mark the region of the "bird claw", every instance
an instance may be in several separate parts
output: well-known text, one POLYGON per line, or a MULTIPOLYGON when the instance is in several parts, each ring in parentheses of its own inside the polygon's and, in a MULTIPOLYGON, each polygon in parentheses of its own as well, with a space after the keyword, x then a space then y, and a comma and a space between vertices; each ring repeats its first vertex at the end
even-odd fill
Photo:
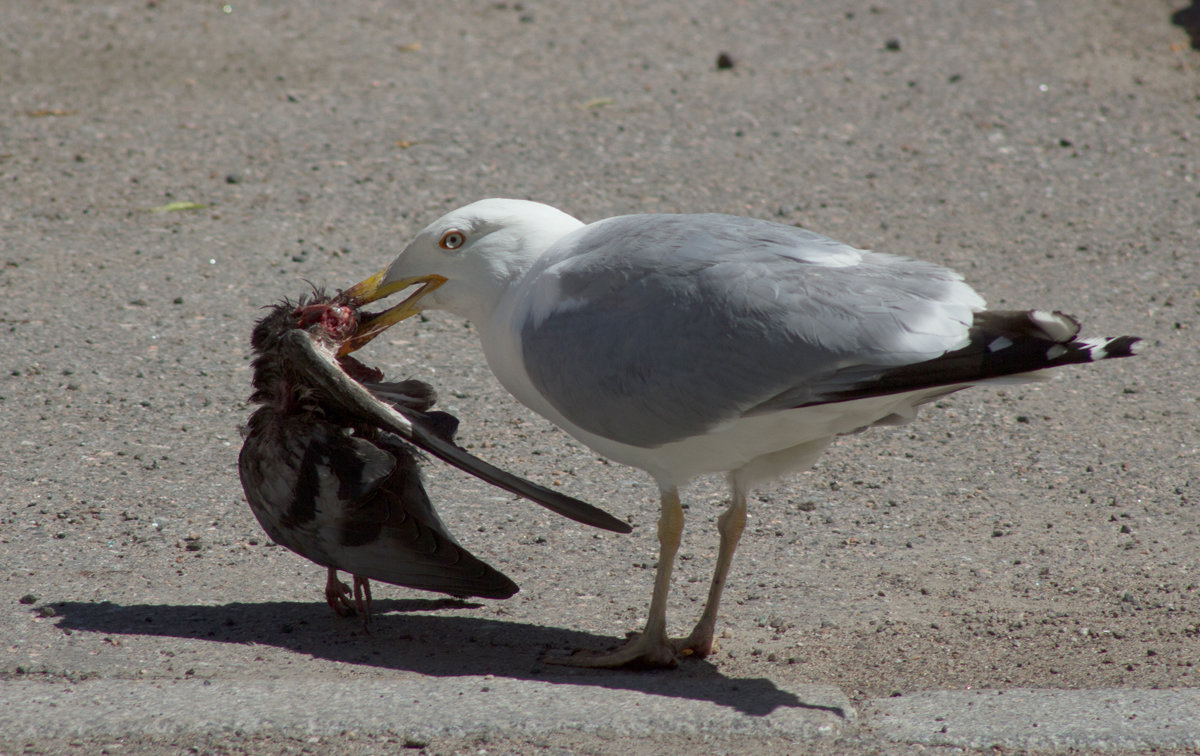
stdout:
POLYGON ((349 600, 352 588, 338 579, 336 571, 330 567, 325 592, 326 600, 328 604, 338 616, 343 618, 355 616, 356 612, 349 600))
POLYGON ((325 590, 326 601, 338 616, 344 618, 361 615, 363 619, 363 631, 369 633, 368 623, 370 618, 372 597, 369 579, 353 574, 353 588, 340 580, 335 569, 329 567, 327 582, 325 590), (352 594, 353 604, 349 601, 352 594))
POLYGON ((713 627, 704 627, 701 623, 685 638, 672 638, 669 642, 679 656, 693 656, 697 658, 705 658, 712 653, 714 646, 713 627))
POLYGON ((550 664, 587 668, 665 669, 674 668, 678 665, 678 657, 673 643, 665 637, 656 638, 643 634, 633 636, 625 645, 612 651, 602 652, 579 650, 568 656, 545 656, 543 662, 550 664))
POLYGON ((671 639, 671 643, 677 655, 681 657, 686 657, 705 658, 712 652, 714 645, 711 638, 706 642, 693 640, 690 636, 686 638, 671 639))
POLYGON ((545 656, 542 661, 549 664, 587 668, 662 669, 678 667, 679 659, 687 657, 702 659, 711 654, 715 646, 712 629, 699 624, 686 638, 663 638, 654 639, 644 634, 631 633, 626 644, 612 651, 606 652, 579 650, 567 656, 545 656))

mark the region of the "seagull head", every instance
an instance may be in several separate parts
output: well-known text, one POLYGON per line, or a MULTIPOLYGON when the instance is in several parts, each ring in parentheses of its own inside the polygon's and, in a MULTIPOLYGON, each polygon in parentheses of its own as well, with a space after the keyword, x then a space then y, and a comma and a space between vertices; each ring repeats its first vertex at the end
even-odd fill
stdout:
POLYGON ((404 301, 379 314, 366 317, 355 336, 342 347, 343 355, 355 350, 392 325, 425 309, 444 310, 478 322, 488 318, 508 288, 516 283, 543 252, 560 238, 584 225, 579 220, 551 206, 531 201, 508 199, 483 199, 450 212, 423 229, 387 267, 341 293, 339 301, 355 308, 418 286, 404 301))

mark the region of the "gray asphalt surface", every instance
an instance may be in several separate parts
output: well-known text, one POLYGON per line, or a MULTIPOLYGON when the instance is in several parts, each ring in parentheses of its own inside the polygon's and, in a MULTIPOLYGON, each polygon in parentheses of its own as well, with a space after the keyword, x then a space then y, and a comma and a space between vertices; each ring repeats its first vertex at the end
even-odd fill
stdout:
MULTIPOLYGON (((1196 390, 1200 294, 1200 56, 1173 17, 1185 1, 999 3, 539 2, 51 2, 0 7, 0 460, 0 751, 428 753, 906 753, 916 746, 946 750, 1194 751, 1200 747, 1200 526, 1196 390), (635 524, 629 537, 590 531, 430 462, 429 492, 463 544, 516 579, 522 591, 507 602, 457 602, 380 585, 371 634, 324 607, 322 570, 267 542, 242 499, 235 463, 249 382, 247 338, 260 306, 317 284, 344 287, 375 271, 443 211, 488 195, 547 201, 587 221, 631 211, 720 211, 799 224, 855 245, 920 257, 959 268, 993 306, 1060 308, 1081 317, 1088 335, 1143 335, 1142 356, 1066 373, 1050 384, 961 393, 929 407, 914 424, 840 439, 813 471, 761 489, 728 586, 716 654, 666 673, 586 672, 543 665, 544 652, 607 646, 643 623, 655 559, 655 489, 641 473, 606 463, 509 399, 487 371, 470 324, 437 315, 395 328, 362 354, 391 376, 424 378, 462 420, 461 440, 483 458, 598 504, 635 524)), ((678 632, 696 619, 712 566, 723 486, 716 478, 694 485, 669 618, 678 632)))

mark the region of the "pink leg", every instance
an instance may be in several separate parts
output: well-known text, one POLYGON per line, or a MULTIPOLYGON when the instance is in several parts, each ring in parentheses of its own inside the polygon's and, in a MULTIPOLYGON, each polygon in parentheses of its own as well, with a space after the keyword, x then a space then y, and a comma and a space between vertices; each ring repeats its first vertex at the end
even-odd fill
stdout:
POLYGON ((364 630, 369 622, 371 611, 371 603, 372 599, 369 579, 354 574, 353 581, 353 589, 356 607, 363 617, 364 630))
POLYGON ((358 610, 362 617, 362 626, 366 627, 368 622, 371 622, 371 581, 366 578, 354 575, 354 605, 358 610))
POLYGON ((336 568, 329 567, 325 595, 328 604, 339 617, 346 617, 353 616, 355 612, 348 599, 351 590, 349 586, 339 580, 336 568))

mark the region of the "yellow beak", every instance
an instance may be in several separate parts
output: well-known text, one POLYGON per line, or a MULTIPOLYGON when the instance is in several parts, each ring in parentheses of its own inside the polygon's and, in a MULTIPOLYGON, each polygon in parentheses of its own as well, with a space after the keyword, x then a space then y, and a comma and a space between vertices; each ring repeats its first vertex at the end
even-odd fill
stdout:
POLYGON ((344 291, 338 296, 338 302, 357 308, 413 286, 421 285, 416 291, 400 303, 378 314, 365 316, 360 322, 355 334, 343 344, 337 356, 344 356, 361 348, 389 327, 420 312, 423 308, 417 305, 420 299, 446 282, 446 277, 434 274, 409 278, 382 284, 387 272, 386 268, 344 291))

